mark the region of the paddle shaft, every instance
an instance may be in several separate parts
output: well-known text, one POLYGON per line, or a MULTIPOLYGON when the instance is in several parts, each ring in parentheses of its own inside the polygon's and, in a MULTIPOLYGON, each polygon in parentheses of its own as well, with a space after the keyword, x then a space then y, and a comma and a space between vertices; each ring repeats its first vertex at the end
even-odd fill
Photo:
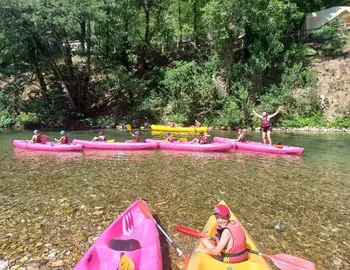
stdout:
POLYGON ((166 237, 168 240, 173 246, 176 250, 178 253, 180 257, 181 255, 182 257, 183 253, 177 245, 168 235, 163 229, 156 221, 154 218, 153 219, 152 217, 153 221, 159 229, 166 237))

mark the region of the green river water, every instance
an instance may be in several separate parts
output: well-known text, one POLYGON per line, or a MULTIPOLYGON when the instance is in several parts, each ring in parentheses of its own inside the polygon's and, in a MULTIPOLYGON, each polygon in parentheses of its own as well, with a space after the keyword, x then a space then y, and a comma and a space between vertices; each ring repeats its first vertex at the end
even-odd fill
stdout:
MULTIPOLYGON (((223 198, 252 236, 260 249, 267 254, 287 253, 313 261, 318 269, 350 269, 350 239, 348 230, 350 226, 350 134, 323 134, 273 133, 274 143, 302 146, 306 149, 303 156, 288 156, 236 151, 225 153, 174 152, 161 150, 143 151, 92 151, 65 153, 50 153, 13 149, 12 139, 31 139, 31 131, 10 131, 2 130, 0 135, 0 260, 11 269, 72 269, 93 242, 111 222, 137 198, 146 198, 155 216, 187 255, 191 253, 196 240, 176 232, 172 225, 178 223, 198 230, 202 229, 215 205, 223 198), (282 232, 275 229, 277 224, 285 228, 282 232)), ((164 270, 181 269, 183 264, 170 244, 161 236, 164 270)), ((98 131, 74 131, 68 133, 69 138, 91 139, 98 131)), ((126 131, 106 130, 107 136, 122 141, 130 137, 126 131)), ((213 136, 236 137, 236 132, 209 132, 213 136)), ((260 140, 260 133, 247 133, 247 140, 260 140)), ((53 137, 59 137, 59 131, 48 131, 43 133, 53 137)), ((144 138, 151 137, 151 132, 143 132, 144 138)))

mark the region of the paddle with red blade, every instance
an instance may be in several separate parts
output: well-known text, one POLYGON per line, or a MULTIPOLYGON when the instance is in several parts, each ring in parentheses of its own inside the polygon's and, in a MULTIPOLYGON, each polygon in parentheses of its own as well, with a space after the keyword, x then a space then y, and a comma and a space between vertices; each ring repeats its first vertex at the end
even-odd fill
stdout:
MULTIPOLYGON (((284 270, 315 270, 315 265, 310 261, 293 256, 292 255, 284 254, 269 255, 256 251, 248 249, 247 249, 249 252, 263 257, 269 259, 274 262, 274 263, 279 269, 284 270)), ((208 238, 211 240, 216 239, 203 233, 199 232, 187 227, 179 225, 174 225, 177 230, 183 233, 196 238, 208 238)))
POLYGON ((139 207, 142 212, 145 216, 147 218, 153 220, 153 221, 159 229, 165 236, 168 240, 173 246, 181 257, 182 257, 185 263, 186 267, 187 267, 189 261, 188 259, 183 253, 177 245, 168 235, 163 229, 157 222, 152 215, 152 214, 149 208, 146 203, 142 200, 140 200, 139 203, 139 207))

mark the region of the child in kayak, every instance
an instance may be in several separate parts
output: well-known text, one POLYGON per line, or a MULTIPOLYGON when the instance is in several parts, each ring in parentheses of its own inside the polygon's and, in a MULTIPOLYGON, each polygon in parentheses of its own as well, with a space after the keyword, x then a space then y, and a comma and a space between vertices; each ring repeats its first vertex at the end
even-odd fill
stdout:
POLYGON ((195 121, 195 127, 200 127, 201 126, 201 122, 199 122, 196 118, 195 121))
POLYGON ((261 126, 263 143, 266 144, 266 136, 269 142, 269 145, 272 145, 271 135, 272 129, 272 125, 270 119, 275 116, 280 112, 280 111, 279 107, 276 112, 274 114, 270 115, 269 116, 267 112, 263 112, 262 115, 257 114, 253 108, 253 113, 258 117, 261 119, 261 126))
POLYGON ((107 140, 106 136, 105 136, 104 132, 99 132, 99 136, 94 137, 92 140, 94 142, 106 142, 107 140))
POLYGON ((130 131, 130 133, 132 137, 132 140, 128 140, 124 142, 128 143, 137 143, 141 141, 141 133, 139 131, 135 131, 135 133, 131 133, 130 131))
POLYGON ((232 141, 236 142, 241 142, 246 143, 245 134, 242 128, 239 127, 237 130, 238 134, 238 138, 235 140, 232 141))
POLYGON ((171 127, 175 127, 175 122, 173 120, 169 122, 168 125, 171 127))
POLYGON ((169 132, 165 132, 165 133, 167 137, 165 141, 168 142, 172 143, 176 141, 177 139, 173 137, 171 133, 169 132))
POLYGON ((66 134, 64 130, 63 130, 59 133, 61 134, 61 138, 59 140, 55 138, 55 141, 59 143, 57 144, 69 144, 68 136, 66 134))
POLYGON ((38 130, 34 130, 33 132, 34 136, 33 134, 31 141, 30 139, 30 142, 35 143, 41 143, 42 141, 41 136, 38 130))
POLYGON ((189 143, 193 144, 191 143, 207 144, 209 143, 208 137, 211 135, 205 134, 204 133, 201 129, 200 134, 200 138, 198 139, 196 138, 194 139, 189 143))
POLYGON ((243 228, 238 220, 230 220, 230 212, 228 208, 224 205, 217 205, 215 208, 213 213, 215 216, 218 226, 216 229, 216 244, 212 243, 208 238, 202 238, 202 243, 205 248, 198 248, 194 251, 199 252, 204 252, 211 255, 216 257, 219 260, 226 263, 236 263, 246 261, 248 257, 248 252, 246 249, 246 237, 243 228))

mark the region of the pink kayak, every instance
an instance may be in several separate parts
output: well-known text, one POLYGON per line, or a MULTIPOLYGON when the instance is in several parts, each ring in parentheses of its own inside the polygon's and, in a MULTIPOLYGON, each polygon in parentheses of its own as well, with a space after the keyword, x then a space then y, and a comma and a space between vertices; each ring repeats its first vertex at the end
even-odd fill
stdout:
POLYGON ((74 270, 114 270, 119 269, 121 257, 124 254, 134 262, 135 266, 135 270, 162 270, 162 259, 158 231, 156 226, 152 219, 147 219, 141 211, 139 207, 139 200, 137 200, 116 219, 98 238, 75 267, 74 270))
POLYGON ((136 150, 151 149, 155 149, 157 148, 157 144, 155 142, 151 143, 134 143, 114 142, 110 142, 112 143, 106 142, 95 142, 84 140, 78 140, 75 139, 71 142, 74 144, 80 144, 84 146, 84 148, 92 149, 111 150, 136 150))
POLYGON ((300 147, 293 146, 279 145, 274 144, 272 145, 263 145, 265 144, 259 142, 247 141, 246 143, 240 142, 235 142, 231 139, 220 137, 215 137, 214 136, 213 141, 219 143, 227 143, 231 142, 234 148, 241 150, 246 150, 258 152, 273 153, 283 154, 300 155, 304 152, 304 148, 300 147))
POLYGON ((13 145, 18 148, 35 150, 46 151, 78 151, 83 150, 83 145, 79 144, 59 144, 51 142, 41 143, 34 143, 28 142, 24 140, 13 140, 13 145))
POLYGON ((161 149, 177 150, 192 151, 226 151, 231 149, 232 147, 232 143, 215 143, 203 144, 195 143, 191 144, 188 142, 182 142, 176 141, 172 143, 167 142, 159 140, 147 139, 144 141, 148 143, 152 143, 156 142, 161 149))

